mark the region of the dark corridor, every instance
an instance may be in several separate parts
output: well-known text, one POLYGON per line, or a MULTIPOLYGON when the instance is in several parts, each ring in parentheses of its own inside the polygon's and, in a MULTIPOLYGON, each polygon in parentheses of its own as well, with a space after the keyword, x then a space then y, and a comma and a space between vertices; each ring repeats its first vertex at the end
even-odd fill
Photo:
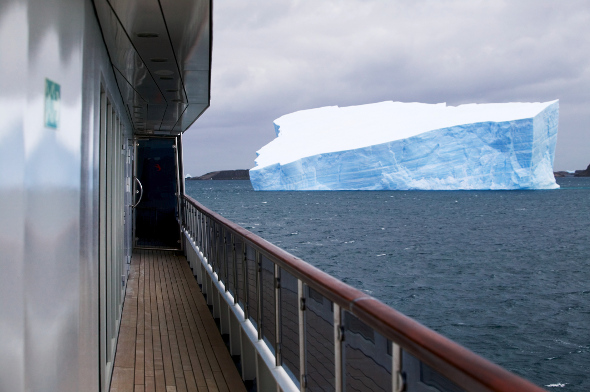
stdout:
POLYGON ((179 248, 180 233, 177 218, 177 174, 175 140, 170 138, 137 140, 136 176, 141 183, 143 190, 143 195, 140 202, 135 209, 135 246, 142 247, 179 248))

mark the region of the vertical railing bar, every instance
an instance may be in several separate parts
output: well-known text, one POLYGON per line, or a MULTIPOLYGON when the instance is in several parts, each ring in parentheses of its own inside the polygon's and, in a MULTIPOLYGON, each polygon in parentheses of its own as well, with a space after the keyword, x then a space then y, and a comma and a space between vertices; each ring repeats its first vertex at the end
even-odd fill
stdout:
POLYGON ((243 262, 242 264, 244 288, 243 286, 244 294, 244 316, 245 320, 249 320, 249 283, 247 265, 247 247, 245 239, 243 238, 242 246, 243 254, 243 262))
POLYGON ((223 245, 223 227, 218 222, 218 238, 217 242, 218 248, 218 253, 217 251, 218 257, 217 261, 218 263, 218 281, 223 282, 224 274, 223 267, 224 269, 223 256, 224 252, 223 245))
MULTIPOLYGON (((191 204, 187 204, 187 207, 185 211, 186 215, 186 220, 187 220, 189 225, 190 225, 189 229, 189 233, 191 233, 191 239, 196 242, 195 240, 197 239, 195 236, 196 231, 195 228, 195 221, 193 218, 195 207, 191 204)), ((187 203, 187 201, 185 198, 184 202, 187 203)))
POLYGON ((275 358, 275 362, 276 366, 282 366, 282 353, 281 318, 281 271, 278 265, 273 262, 274 264, 275 295, 275 358))
POLYGON ((223 275, 222 266, 222 255, 223 251, 222 246, 221 228, 219 223, 217 221, 216 223, 216 255, 217 273, 218 281, 222 282, 222 273, 223 275))
POLYGON ((223 259, 222 261, 223 254, 223 250, 222 233, 223 229, 219 223, 217 221, 217 228, 218 226, 217 233, 217 248, 218 246, 217 252, 218 258, 217 256, 218 270, 218 281, 222 282, 223 280, 223 259))
POLYGON ((194 207, 191 211, 191 218, 193 222, 194 232, 194 241, 200 248, 198 239, 199 231, 198 212, 198 211, 196 207, 194 207))
POLYGON ((224 252, 223 245, 223 229, 219 223, 218 224, 218 238, 217 242, 218 248, 218 253, 217 251, 218 256, 217 260, 218 264, 218 281, 222 282, 223 280, 224 274, 223 267, 224 269, 223 256, 224 252))
POLYGON ((193 239, 192 230, 192 223, 190 219, 190 214, 189 212, 192 208, 192 206, 188 204, 186 199, 183 199, 182 206, 183 226, 188 233, 189 234, 189 238, 193 239))
POLYGON ((263 337, 262 330, 262 292, 263 288, 262 279, 262 256, 260 252, 256 249, 255 251, 257 268, 256 282, 257 300, 257 321, 258 337, 259 341, 263 337))
POLYGON ((218 243, 219 235, 217 226, 217 222, 214 220, 212 220, 213 234, 213 243, 212 241, 213 246, 212 253, 213 267, 213 271, 217 273, 218 279, 219 281, 218 260, 218 243))
POLYGON ((215 223, 211 217, 208 217, 208 219, 210 230, 210 237, 208 243, 209 246, 210 262, 212 269, 214 272, 215 254, 215 223))
POLYGON ((201 226, 202 224, 201 230, 202 242, 201 253, 202 251, 204 257, 207 257, 206 249, 207 247, 207 228, 206 219, 205 215, 201 212, 201 221, 202 219, 201 226))
POLYGON ((207 249, 208 260, 208 264, 213 268, 213 262, 212 258, 213 258, 212 252, 213 242, 213 232, 212 221, 210 217, 206 217, 207 227, 207 234, 208 236, 206 245, 207 249))
POLYGON ((200 215, 201 219, 201 249, 200 249, 204 257, 207 257, 206 250, 206 232, 207 230, 205 218, 204 214, 201 211, 200 215))
POLYGON ((227 247, 227 234, 225 228, 223 228, 223 258, 225 266, 225 281, 224 283, 225 287, 225 291, 228 292, 229 290, 229 267, 227 247))
POLYGON ((199 210, 196 209, 195 212, 196 233, 195 241, 197 244, 201 252, 203 250, 202 247, 202 243, 201 239, 202 235, 201 214, 199 210))
POLYGON ((199 234, 200 248, 201 252, 205 255, 204 246, 205 240, 205 236, 204 229, 205 231, 204 224, 204 217, 203 213, 199 211, 199 215, 198 213, 199 218, 200 230, 199 234))
POLYGON ((232 250, 232 256, 233 270, 232 270, 234 277, 233 281, 234 295, 234 304, 237 304, 239 301, 238 277, 237 268, 237 255, 235 239, 235 234, 231 232, 232 250))
POLYGON ((405 383, 404 378, 402 372, 402 352, 401 347, 397 344, 391 341, 392 347, 392 392, 402 392, 405 388, 405 383))
POLYGON ((215 273, 216 243, 217 239, 216 232, 216 222, 211 218, 209 218, 211 228, 211 232, 210 247, 211 261, 210 263, 212 267, 212 269, 215 273))
POLYGON ((300 373, 300 387, 301 391, 306 391, 307 387, 307 374, 306 367, 307 361, 306 338, 306 301, 304 293, 304 283, 298 279, 298 288, 299 310, 298 314, 299 326, 299 353, 300 367, 299 365, 300 373))
POLYGON ((207 215, 205 219, 206 227, 206 236, 207 236, 205 245, 206 249, 207 255, 208 264, 211 265, 212 261, 211 258, 211 254, 212 238, 211 240, 212 234, 211 236, 212 231, 210 219, 207 215))
POLYGON ((334 321, 334 351, 335 359, 334 357, 335 369, 335 392, 344 392, 343 379, 343 361, 342 342, 344 338, 344 329, 342 325, 342 316, 339 304, 333 303, 334 321))
POLYGON ((216 231, 215 229, 216 235, 216 247, 215 258, 217 270, 217 275, 218 281, 222 281, 222 273, 221 252, 222 252, 221 245, 221 230, 220 226, 218 222, 216 222, 216 231))

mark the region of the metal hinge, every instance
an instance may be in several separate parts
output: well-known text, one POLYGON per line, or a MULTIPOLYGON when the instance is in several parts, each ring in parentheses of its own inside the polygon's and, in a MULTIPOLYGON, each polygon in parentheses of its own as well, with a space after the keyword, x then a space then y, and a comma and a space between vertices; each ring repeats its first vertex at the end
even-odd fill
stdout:
POLYGON ((300 309, 301 311, 305 311, 306 309, 306 301, 305 303, 306 299, 304 298, 300 298, 300 309))
POLYGON ((275 287, 276 289, 280 289, 281 287, 280 280, 281 279, 277 277, 276 279, 275 277, 275 287))

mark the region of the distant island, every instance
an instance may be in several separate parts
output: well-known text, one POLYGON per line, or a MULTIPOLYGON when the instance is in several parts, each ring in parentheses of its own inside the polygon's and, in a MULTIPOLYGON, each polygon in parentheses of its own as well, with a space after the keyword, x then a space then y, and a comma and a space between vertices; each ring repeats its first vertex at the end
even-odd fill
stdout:
POLYGON ((249 174, 249 170, 245 169, 240 169, 238 170, 230 170, 216 171, 208 173, 198 177, 191 177, 185 179, 187 180, 250 180, 249 174))
POLYGON ((560 171, 554 172, 554 176, 557 177, 590 177, 590 165, 588 165, 588 167, 584 170, 576 170, 573 172, 564 171, 560 171))

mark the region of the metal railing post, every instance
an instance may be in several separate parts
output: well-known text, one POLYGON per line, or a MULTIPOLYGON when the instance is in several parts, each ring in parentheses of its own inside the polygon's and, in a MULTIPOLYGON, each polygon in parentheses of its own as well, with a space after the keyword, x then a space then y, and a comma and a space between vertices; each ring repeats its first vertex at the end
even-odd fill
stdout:
POLYGON ((200 249, 203 254, 204 256, 205 254, 204 249, 204 245, 205 239, 204 241, 205 236, 204 231, 204 216, 202 212, 199 212, 198 216, 199 218, 199 223, 200 227, 199 236, 200 249))
POLYGON ((216 222, 213 222, 213 238, 214 236, 213 245, 213 254, 212 258, 214 263, 213 264, 213 271, 217 273, 217 279, 220 280, 218 263, 219 265, 219 248, 218 244, 219 238, 219 233, 216 222))
POLYGON ((212 262, 211 258, 212 236, 212 229, 210 220, 212 220, 208 217, 206 217, 206 222, 205 220, 206 226, 206 231, 207 229, 206 235, 207 235, 205 247, 206 247, 207 256, 208 262, 211 266, 212 262))
MULTIPOLYGON (((189 231, 192 240, 196 240, 195 234, 196 232, 194 222, 194 213, 195 207, 189 204, 188 205, 189 208, 185 208, 185 212, 187 216, 188 225, 190 226, 189 231)), ((185 202, 186 204, 186 199, 185 202)))
POLYGON ((191 224, 193 228, 193 240, 198 247, 197 235, 198 233, 198 222, 196 218, 197 218, 197 211, 196 207, 193 207, 190 211, 191 216, 190 218, 192 223, 191 224))
POLYGON ((307 387, 307 371, 306 366, 307 362, 306 337, 306 299, 304 293, 304 283, 298 279, 298 294, 299 304, 298 308, 299 332, 299 347, 300 375, 299 373, 301 391, 306 391, 307 387))
POLYGON ((235 239, 235 234, 231 233, 232 249, 232 258, 233 270, 232 270, 234 278, 233 280, 234 296, 234 304, 237 304, 239 302, 238 285, 237 261, 236 255, 237 257, 237 255, 235 239))
POLYGON ((334 352, 335 356, 334 360, 335 366, 335 392, 343 392, 344 390, 343 380, 344 370, 342 343, 344 340, 344 328, 342 324, 342 316, 340 306, 335 303, 333 304, 334 320, 334 352))
POLYGON ((391 342, 392 348, 392 392, 400 392, 404 391, 405 387, 405 383, 404 376, 402 372, 402 350, 400 346, 393 342, 391 342))
POLYGON ((245 320, 249 320, 249 284, 247 264, 247 248, 246 243, 244 240, 242 244, 243 256, 243 264, 242 262, 244 293, 244 316, 245 320))
POLYGON ((226 228, 222 228, 223 240, 223 260, 225 271, 225 279, 224 283, 225 291, 228 292, 229 290, 229 272, 228 267, 229 267, 227 247, 227 235, 225 229, 226 228))
POLYGON ((183 199, 182 206, 183 211, 182 212, 183 220, 182 224, 185 229, 188 233, 190 238, 193 238, 192 226, 190 216, 190 211, 192 211, 192 206, 188 204, 187 205, 187 200, 183 199))
POLYGON ((192 239, 193 238, 194 238, 193 232, 192 219, 192 212, 194 207, 190 204, 188 203, 186 199, 183 199, 183 210, 184 224, 192 239))
POLYGON ((281 271, 278 265, 274 263, 274 270, 275 292, 275 360, 276 358, 275 365, 280 367, 282 363, 282 349, 281 344, 282 340, 281 334, 282 330, 281 325, 281 279, 280 275, 281 271))
POLYGON ((196 210, 195 213, 195 221, 196 229, 195 242, 199 247, 199 248, 202 252, 202 240, 201 242, 202 236, 202 228, 201 219, 202 213, 201 215, 200 211, 196 210))
POLYGON ((257 302, 257 321, 258 337, 259 341, 263 337, 262 330, 262 292, 263 288, 262 279, 262 256, 258 250, 255 251, 256 259, 257 270, 256 280, 257 302))

